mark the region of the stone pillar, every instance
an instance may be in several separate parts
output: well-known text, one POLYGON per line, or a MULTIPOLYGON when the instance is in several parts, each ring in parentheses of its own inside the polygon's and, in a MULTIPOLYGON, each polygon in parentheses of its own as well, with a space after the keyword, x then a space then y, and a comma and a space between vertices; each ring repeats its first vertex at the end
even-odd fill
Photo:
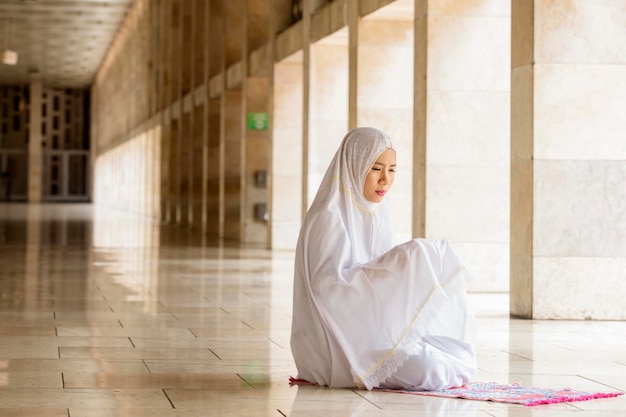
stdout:
POLYGON ((243 186, 244 155, 245 149, 243 139, 244 132, 242 122, 244 103, 242 88, 234 88, 223 92, 225 102, 224 117, 224 129, 225 133, 223 137, 224 157, 225 162, 223 179, 224 187, 224 221, 223 238, 227 240, 242 241, 243 223, 243 186))
MULTIPOLYGON (((149 181, 147 203, 147 209, 150 217, 157 221, 161 219, 161 149, 161 137, 162 127, 160 123, 159 106, 160 93, 162 88, 161 69, 161 56, 163 52, 160 47, 161 40, 159 36, 150 36, 149 49, 149 54, 150 58, 154 64, 150 70, 147 82, 151 85, 147 87, 148 95, 149 116, 150 114, 152 128, 149 134, 149 146, 150 152, 149 165, 147 176, 149 181)), ((156 28, 160 26, 160 14, 162 7, 157 3, 150 3, 149 8, 149 14, 148 33, 152 34, 156 32, 156 28)))
POLYGON ((174 37, 172 27, 172 3, 169 1, 160 3, 159 12, 159 18, 161 26, 160 34, 161 48, 159 63, 160 68, 159 81, 159 107, 161 109, 161 167, 160 171, 161 175, 161 201, 160 206, 161 220, 167 223, 172 222, 175 218, 175 205, 171 193, 174 172, 171 165, 172 154, 171 150, 172 134, 171 110, 169 107, 174 100, 172 85, 175 79, 174 75, 173 66, 174 37))
POLYGON ((357 61, 358 65, 356 73, 350 76, 356 80, 357 126, 368 126, 377 127, 391 136, 398 151, 397 156, 398 171, 395 182, 388 197, 391 204, 394 220, 394 231, 401 242, 412 238, 411 209, 413 189, 412 185, 413 149, 413 61, 414 26, 412 9, 396 10, 396 4, 392 3, 358 20, 357 61))
POLYGON ((309 93, 309 133, 308 146, 304 151, 308 153, 307 204, 307 210, 314 199, 324 174, 343 137, 348 131, 348 48, 346 34, 343 30, 318 41, 310 46, 309 93))
POLYGON ((215 239, 222 236, 223 232, 223 194, 221 178, 223 167, 223 157, 221 144, 220 140, 222 127, 222 96, 215 98, 208 98, 206 103, 208 112, 206 120, 207 129, 206 164, 206 228, 205 234, 215 239))
POLYGON ((190 152, 191 163, 189 167, 190 185, 190 218, 193 228, 201 232, 204 237, 206 233, 206 202, 205 185, 207 156, 205 152, 208 138, 205 134, 205 126, 208 107, 208 100, 206 100, 206 90, 202 87, 209 84, 208 67, 205 62, 208 56, 207 50, 208 46, 206 41, 208 30, 205 18, 205 9, 209 9, 209 4, 205 1, 192 0, 192 35, 193 47, 191 55, 192 77, 191 83, 192 87, 190 129, 191 133, 190 152))
POLYGON ((297 52, 276 64, 275 68, 274 89, 274 103, 272 116, 273 134, 271 178, 272 196, 270 216, 272 228, 271 237, 271 249, 294 249, 296 244, 301 225, 302 213, 302 167, 303 81, 302 52, 297 52))
POLYGON ((29 130, 28 157, 28 184, 27 197, 29 203, 40 203, 42 198, 42 181, 43 159, 42 145, 41 124, 42 114, 41 116, 43 86, 41 80, 37 79, 32 79, 30 85, 30 107, 29 130))
POLYGON ((193 7, 193 0, 181 0, 181 15, 180 46, 181 50, 180 89, 181 110, 180 115, 180 158, 179 162, 180 170, 180 225, 193 226, 193 167, 195 163, 193 149, 194 125, 194 101, 195 95, 191 94, 194 88, 193 82, 194 74, 193 68, 195 64, 194 60, 195 38, 193 33, 196 13, 193 7))
POLYGON ((172 223, 183 224, 183 213, 186 209, 186 197, 182 186, 184 170, 183 162, 185 149, 183 145, 185 141, 186 127, 183 120, 183 79, 184 57, 183 39, 184 29, 184 0, 171 0, 172 5, 170 18, 171 30, 171 78, 171 110, 170 115, 172 119, 170 141, 170 197, 172 204, 172 223))
POLYGON ((161 218, 160 209, 160 196, 161 190, 160 183, 161 174, 160 170, 161 152, 161 135, 162 127, 158 125, 151 129, 149 136, 149 146, 151 158, 149 160, 148 180, 149 178, 148 198, 149 206, 147 207, 149 215, 152 219, 158 220, 161 218))
POLYGON ((225 79, 222 75, 225 69, 225 26, 222 0, 210 0, 207 4, 205 10, 205 20, 207 25, 205 51, 206 57, 205 80, 205 106, 206 164, 205 185, 206 201, 205 205, 206 217, 205 235, 215 241, 223 236, 224 214, 224 183, 222 179, 224 171, 224 153, 222 137, 224 129, 225 111, 225 101, 224 92, 225 79))
POLYGON ((311 13, 311 2, 302 0, 302 17, 300 22, 301 32, 302 64, 302 81, 303 85, 302 94, 302 171, 301 179, 302 181, 301 188, 301 217, 304 218, 309 206, 309 202, 314 198, 309 196, 309 155, 310 125, 311 93, 311 13))
POLYGON ((241 242, 243 238, 244 226, 244 211, 245 207, 244 192, 246 186, 245 167, 246 144, 245 139, 245 119, 247 84, 247 15, 248 5, 246 0, 233 0, 225 3, 223 13, 225 35, 224 39, 225 45, 225 90, 222 94, 224 100, 223 117, 223 131, 222 142, 225 164, 223 168, 224 200, 224 220, 223 239, 241 242))
POLYGON ((273 33, 270 23, 271 3, 265 0, 248 0, 246 26, 248 59, 245 95, 245 117, 246 129, 244 133, 245 147, 245 161, 243 174, 245 178, 243 220, 243 242, 268 248, 270 244, 270 220, 269 213, 271 204, 269 187, 272 144, 272 133, 270 124, 273 89, 273 61, 268 57, 274 57, 273 48, 273 33))
POLYGON ((478 291, 507 291, 509 286, 509 174, 510 30, 510 3, 498 0, 450 1, 425 0, 416 2, 415 41, 415 75, 414 210, 414 235, 432 238, 447 238, 452 242, 474 277, 470 290, 478 291))
MULTIPOLYGON (((269 245, 268 238, 268 227, 269 213, 267 218, 259 218, 263 213, 263 204, 267 215, 268 199, 268 173, 269 175, 271 137, 269 127, 269 123, 253 122, 254 118, 251 116, 247 123, 245 135, 246 144, 245 149, 245 163, 244 174, 247 180, 244 192, 245 207, 243 213, 244 219, 243 242, 252 243, 265 247, 269 245)), ((270 91, 269 78, 265 76, 249 77, 247 81, 246 113, 260 114, 264 113, 269 114, 269 104, 270 91)))
POLYGON ((511 315, 536 319, 626 319, 626 306, 621 298, 626 292, 626 268, 626 146, 624 142, 626 97, 626 56, 623 51, 626 34, 626 2, 573 0, 566 2, 512 0, 511 166, 511 315))

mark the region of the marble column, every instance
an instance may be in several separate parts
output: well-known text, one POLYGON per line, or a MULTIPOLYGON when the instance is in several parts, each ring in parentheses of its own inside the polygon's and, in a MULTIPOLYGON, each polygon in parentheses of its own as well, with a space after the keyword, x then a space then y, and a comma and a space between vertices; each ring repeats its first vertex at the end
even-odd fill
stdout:
POLYGON ((302 52, 298 52, 275 64, 273 119, 273 136, 271 178, 272 195, 270 216, 272 228, 271 237, 271 249, 294 249, 301 225, 302 213, 302 166, 303 156, 302 152, 303 144, 303 77, 302 52))
POLYGON ((307 147, 304 151, 308 154, 307 203, 307 209, 313 201, 325 172, 341 141, 347 132, 348 128, 348 53, 347 30, 343 29, 312 44, 310 48, 309 89, 309 106, 308 121, 309 135, 307 147))
POLYGON ((496 0, 453 0, 447 1, 423 0, 415 3, 415 116, 413 222, 414 235, 438 239, 446 238, 450 240, 474 277, 470 289, 474 291, 509 291, 509 191, 510 153, 509 145, 510 59, 510 2, 496 0))
POLYGON ((30 107, 29 130, 28 155, 28 184, 27 197, 29 203, 37 203, 41 202, 42 196, 42 179, 43 161, 42 142, 41 127, 42 113, 41 115, 43 87, 42 81, 38 79, 33 79, 30 84, 30 107))
POLYGON ((537 319, 626 319, 626 305, 622 302, 626 291, 626 186, 626 146, 623 133, 626 129, 626 55, 623 48, 626 35, 626 0, 604 1, 571 0, 567 2, 540 0, 512 0, 511 176, 511 313, 516 316, 537 319))
POLYGON ((413 12, 410 7, 397 8, 396 2, 384 7, 358 20, 357 41, 356 72, 350 76, 356 80, 356 126, 370 126, 378 128, 390 135, 397 150, 397 161, 398 167, 395 182, 388 197, 394 220, 394 231, 400 242, 412 238, 412 206, 413 185, 412 181, 413 163, 413 113, 414 96, 413 92, 414 32, 413 12))
POLYGON ((179 161, 180 189, 180 224, 189 227, 193 226, 193 204, 194 200, 193 189, 193 167, 195 162, 193 149, 194 127, 194 102, 195 96, 192 92, 194 87, 195 43, 194 29, 195 21, 194 16, 196 15, 192 0, 182 0, 180 18, 181 25, 180 38, 181 57, 180 80, 180 100, 181 104, 180 121, 179 161))
POLYGON ((246 58, 248 54, 247 41, 247 24, 248 2, 243 0, 224 2, 223 16, 224 22, 225 89, 222 94, 224 102, 223 115, 223 124, 224 130, 221 138, 224 155, 223 177, 224 197, 223 202, 224 212, 223 239, 241 242, 244 237, 244 224, 245 206, 244 191, 246 186, 245 167, 246 144, 245 137, 245 115, 247 95, 247 74, 248 64, 246 58))
POLYGON ((184 0, 171 0, 171 14, 170 18, 171 32, 171 73, 170 95, 172 99, 170 115, 172 119, 170 141, 170 199, 172 207, 172 222, 183 224, 183 214, 186 209, 186 197, 182 186, 184 170, 183 162, 186 150, 184 146, 186 129, 183 119, 183 86, 184 52, 183 44, 184 24, 184 0))
POLYGON ((244 155, 245 161, 243 174, 245 179, 244 195, 243 226, 242 240, 246 243, 268 248, 270 244, 270 214, 271 206, 269 181, 273 138, 270 124, 273 95, 273 61, 268 57, 273 57, 273 23, 271 3, 264 0, 249 0, 247 4, 246 27, 246 48, 248 52, 247 75, 245 82, 245 119, 246 129, 244 133, 245 148, 244 155))
MULTIPOLYGON (((245 164, 243 173, 247 180, 243 191, 244 195, 245 206, 243 211, 244 219, 243 223, 244 227, 242 238, 244 242, 259 245, 263 247, 269 246, 268 233, 268 223, 269 217, 268 208, 268 182, 269 166, 271 162, 271 134, 268 123, 264 127, 262 122, 258 126, 248 121, 247 129, 244 135, 246 143, 244 156, 245 164), (264 212, 268 215, 265 219, 261 217, 264 212)), ((252 113, 256 114, 263 113, 269 114, 270 98, 270 79, 266 75, 247 78, 246 105, 246 114, 252 113)))
POLYGON ((205 234, 215 241, 223 236, 224 220, 224 199, 225 191, 223 178, 224 174, 224 143, 222 139, 224 131, 225 109, 226 100, 224 95, 225 77, 221 75, 225 72, 225 22, 223 9, 224 3, 220 0, 210 0, 205 9, 205 20, 207 24, 206 55, 205 95, 206 157, 206 209, 206 223, 205 234))
POLYGON ((244 139, 244 129, 242 123, 244 108, 244 95, 241 88, 233 89, 223 92, 225 102, 224 117, 224 134, 223 138, 224 158, 227 162, 224 166, 224 175, 222 179, 224 186, 224 216, 223 235, 224 239, 234 241, 241 241, 243 236, 243 215, 244 203, 243 198, 244 180, 243 176, 245 144, 244 139))

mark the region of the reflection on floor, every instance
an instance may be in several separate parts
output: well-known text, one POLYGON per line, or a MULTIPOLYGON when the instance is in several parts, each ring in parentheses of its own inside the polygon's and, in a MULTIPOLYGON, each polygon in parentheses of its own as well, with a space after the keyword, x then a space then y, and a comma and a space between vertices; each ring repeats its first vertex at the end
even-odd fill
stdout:
MULTIPOLYGON (((209 247, 188 236, 184 231, 86 205, 36 205, 0 204, 0 416, 57 416, 61 417, 160 416, 480 416, 626 416, 626 397, 533 407, 352 390, 288 386, 288 376, 296 374, 289 347, 291 300, 292 252, 209 247)), ((507 313, 508 297, 502 294, 471 294, 471 300, 478 317, 479 380, 601 391, 626 390, 626 322, 572 322, 511 320, 507 313)))

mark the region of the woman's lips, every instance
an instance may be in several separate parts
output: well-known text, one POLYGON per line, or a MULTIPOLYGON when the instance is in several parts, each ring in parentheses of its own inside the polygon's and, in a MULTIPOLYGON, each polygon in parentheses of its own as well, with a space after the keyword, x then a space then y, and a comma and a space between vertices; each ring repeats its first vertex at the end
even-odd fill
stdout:
POLYGON ((385 195, 387 191, 385 190, 377 190, 375 191, 377 195, 382 196, 384 196, 385 195))

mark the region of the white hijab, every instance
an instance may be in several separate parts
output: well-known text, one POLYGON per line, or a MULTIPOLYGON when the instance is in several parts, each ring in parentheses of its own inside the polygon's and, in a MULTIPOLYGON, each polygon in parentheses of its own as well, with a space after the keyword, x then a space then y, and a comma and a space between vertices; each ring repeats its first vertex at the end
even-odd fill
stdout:
MULTIPOLYGON (((303 223, 308 225, 320 210, 326 220, 333 219, 342 225, 341 229, 345 234, 342 244, 350 248, 350 252, 341 264, 347 266, 368 261, 390 249, 394 242, 392 221, 386 199, 379 203, 368 202, 364 195, 365 178, 381 153, 388 149, 394 149, 391 139, 388 135, 375 128, 361 127, 352 130, 344 137, 339 148, 329 166, 310 209, 303 223)), ((327 236, 325 230, 316 230, 322 234, 317 235, 315 230, 309 237, 309 241, 315 241, 318 236, 322 237, 327 236)), ((309 252, 311 258, 316 255, 309 252)), ((332 232, 338 233, 339 229, 332 232)))
MULTIPOLYGON (((294 295, 291 347, 300 378, 323 385, 342 387, 360 386, 370 389, 385 381, 411 354, 411 346, 423 336, 435 321, 437 311, 457 290, 455 283, 461 265, 446 243, 415 240, 394 247, 392 220, 385 201, 373 204, 364 198, 365 178, 380 154, 387 149, 395 149, 389 136, 374 128, 355 128, 346 135, 328 168, 314 200, 303 221, 295 254, 294 295), (442 262, 445 253, 453 257, 446 262, 442 262)), ((436 333, 457 336, 445 323, 436 333)))

